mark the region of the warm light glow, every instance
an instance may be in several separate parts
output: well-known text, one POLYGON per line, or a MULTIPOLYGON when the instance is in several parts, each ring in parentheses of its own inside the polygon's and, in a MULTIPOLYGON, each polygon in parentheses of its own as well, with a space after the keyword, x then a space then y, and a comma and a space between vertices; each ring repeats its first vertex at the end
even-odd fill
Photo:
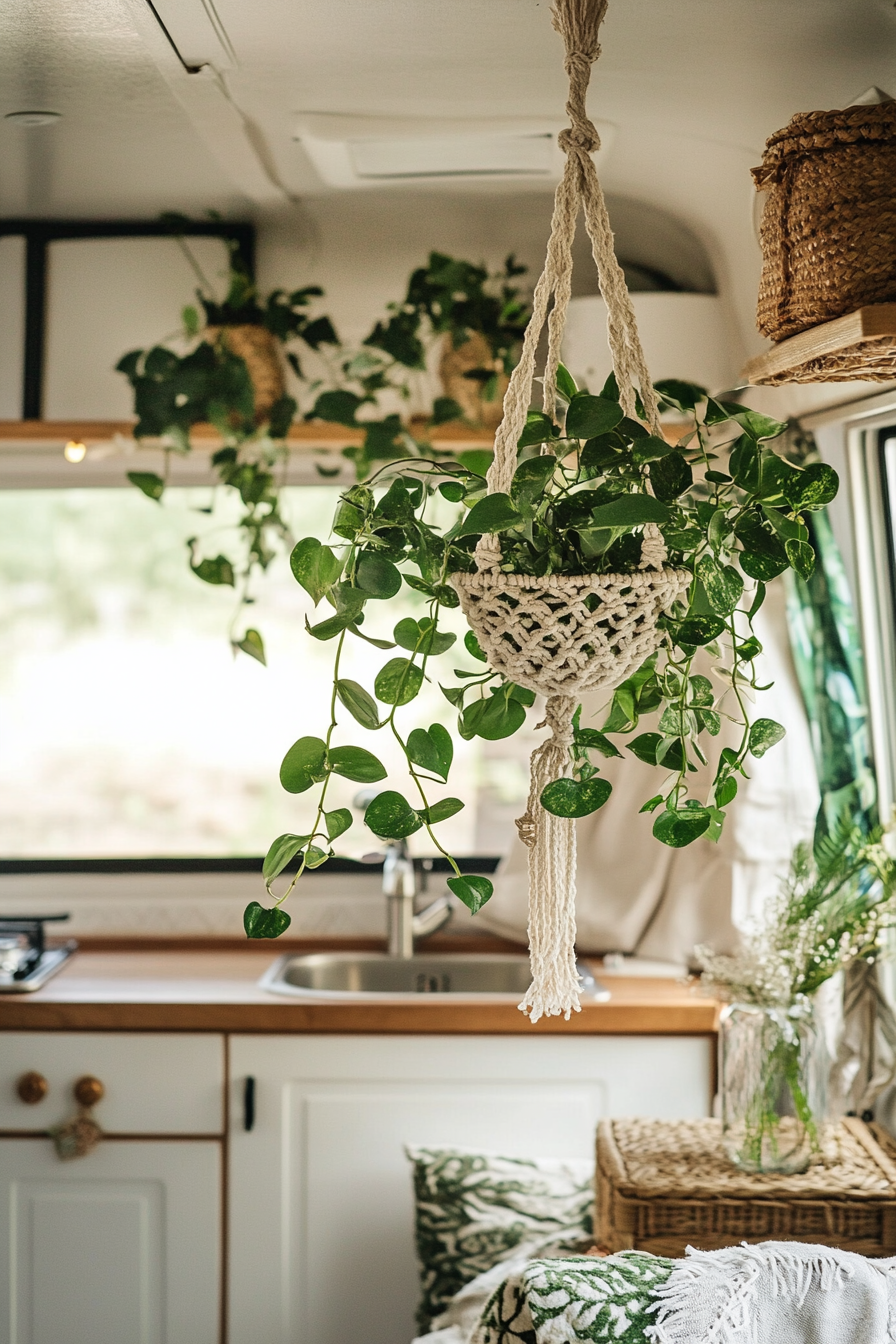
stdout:
POLYGON ((87 452, 86 445, 82 442, 71 440, 65 445, 64 452, 64 456, 66 460, 72 463, 79 463, 84 460, 87 452))

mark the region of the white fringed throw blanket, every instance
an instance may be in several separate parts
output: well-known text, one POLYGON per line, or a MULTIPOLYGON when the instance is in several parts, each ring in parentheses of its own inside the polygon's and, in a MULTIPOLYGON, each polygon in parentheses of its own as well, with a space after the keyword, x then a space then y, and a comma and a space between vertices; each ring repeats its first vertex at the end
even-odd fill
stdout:
POLYGON ((440 1320, 427 1344, 896 1344, 896 1259, 874 1260, 820 1246, 789 1242, 770 1242, 706 1252, 690 1249, 684 1260, 671 1260, 632 1250, 603 1258, 583 1256, 504 1262, 467 1286, 440 1320), (477 1322, 474 1310, 488 1296, 477 1322))

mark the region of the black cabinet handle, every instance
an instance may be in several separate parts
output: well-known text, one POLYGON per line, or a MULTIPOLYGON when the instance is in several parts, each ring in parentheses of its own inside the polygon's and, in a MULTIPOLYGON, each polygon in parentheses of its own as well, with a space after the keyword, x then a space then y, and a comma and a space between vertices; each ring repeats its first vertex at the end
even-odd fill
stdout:
POLYGON ((244 1130, 248 1132, 253 1130, 256 1116, 256 1081, 254 1077, 246 1076, 244 1083, 244 1095, 243 1099, 244 1113, 244 1130))

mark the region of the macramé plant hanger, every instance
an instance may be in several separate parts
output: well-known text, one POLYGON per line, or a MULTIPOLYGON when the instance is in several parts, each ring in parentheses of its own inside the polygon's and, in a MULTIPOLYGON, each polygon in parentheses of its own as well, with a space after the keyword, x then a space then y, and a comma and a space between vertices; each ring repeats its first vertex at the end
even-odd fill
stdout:
POLYGON ((434 799, 433 788, 447 784, 453 757, 452 734, 440 723, 406 729, 400 711, 411 704, 457 636, 439 628, 440 612, 461 605, 470 628, 463 643, 479 669, 455 668, 460 685, 438 685, 457 712, 460 737, 499 740, 519 730, 538 695, 546 698, 543 723, 551 735, 533 752, 528 806, 517 827, 529 851, 529 930, 533 983, 520 1006, 532 1019, 578 1010, 579 982, 575 962, 576 820, 600 809, 612 792, 596 758, 622 756, 612 736, 634 734, 622 745, 663 774, 664 783, 639 811, 653 813, 653 836, 673 848, 718 837, 751 757, 760 757, 785 734, 774 720, 749 717, 745 701, 761 688, 753 661, 762 650, 750 626, 770 580, 791 567, 806 578, 816 562, 802 513, 826 505, 837 494, 837 476, 826 464, 792 465, 768 446, 787 426, 740 405, 716 401, 703 389, 672 379, 658 385, 663 400, 692 417, 678 444, 662 437, 657 390, 651 385, 592 156, 600 143, 584 102, 608 0, 557 0, 552 20, 565 41, 571 126, 559 136, 567 159, 556 197, 545 268, 537 284, 519 363, 511 375, 487 479, 466 461, 394 460, 342 493, 333 524, 334 547, 306 536, 291 553, 291 570, 316 605, 326 599, 334 614, 308 627, 309 636, 335 645, 329 723, 323 735, 298 738, 282 760, 281 784, 296 795, 317 788, 316 814, 307 833, 278 836, 265 858, 264 875, 273 906, 251 902, 243 919, 248 937, 277 937, 291 922, 282 905, 303 874, 324 864, 354 817, 327 799, 334 776, 370 785, 387 778, 382 761, 364 748, 342 744, 341 723, 346 713, 366 730, 393 736, 405 756, 412 797, 386 787, 367 804, 364 823, 381 840, 402 840, 421 830, 453 870, 447 885, 475 914, 493 892, 489 878, 463 872, 434 829, 465 806, 459 798, 434 799), (614 376, 598 396, 578 390, 559 358, 571 290, 572 241, 582 210, 607 308, 614 376), (398 620, 391 641, 372 637, 365 612, 397 596, 404 583, 426 598, 427 616, 398 620), (397 653, 375 674, 374 695, 340 670, 348 635, 397 653), (707 797, 690 797, 691 775, 708 760, 699 738, 717 736, 724 721, 735 727, 739 743, 723 746, 707 797), (601 689, 613 695, 602 729, 581 724, 580 696, 601 689), (548 323, 543 412, 529 411, 538 342, 548 323), (428 511, 436 494, 462 508, 454 524, 443 531, 428 511), (694 669, 694 660, 704 648, 715 661, 716 683, 694 669), (279 895, 271 884, 295 863, 294 875, 279 895), (644 731, 638 720, 657 714, 656 731, 644 731), (735 437, 716 445, 728 425, 735 437))
MULTIPOLYGON (((476 573, 453 576, 465 615, 490 663, 514 682, 547 697, 545 721, 552 736, 532 754, 528 807, 517 826, 529 852, 530 916, 529 933, 533 983, 521 1006, 535 1019, 577 1008, 579 981, 575 959, 576 820, 548 813, 539 802, 543 788, 564 775, 573 738, 573 718, 581 693, 615 687, 657 650, 665 637, 656 620, 688 589, 690 572, 665 567, 668 551, 656 524, 644 526, 639 574, 536 577, 503 572, 500 537, 484 535, 476 549, 476 573)), ((608 312, 608 335, 621 406, 627 417, 638 419, 635 385, 640 389, 644 417, 657 439, 662 439, 657 399, 647 368, 625 279, 615 255, 612 230, 592 154, 601 147, 598 133, 585 108, 591 67, 600 54, 598 34, 609 0, 556 0, 553 24, 564 40, 569 87, 567 110, 571 124, 558 138, 567 158, 556 194, 545 268, 535 288, 532 314, 519 363, 511 377, 495 442, 495 458, 487 476, 489 493, 508 493, 517 467, 517 446, 526 424, 539 338, 547 322, 548 350, 544 379, 544 414, 553 420, 562 340, 571 293, 573 239, 581 209, 608 312)))

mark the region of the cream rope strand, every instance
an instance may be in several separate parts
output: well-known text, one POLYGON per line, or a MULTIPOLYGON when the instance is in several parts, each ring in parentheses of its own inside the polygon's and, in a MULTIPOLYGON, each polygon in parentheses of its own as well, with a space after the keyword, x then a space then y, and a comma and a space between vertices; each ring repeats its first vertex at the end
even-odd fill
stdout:
MULTIPOLYGON (((452 577, 464 610, 493 669, 524 686, 548 696, 544 724, 552 733, 532 754, 528 809, 517 825, 529 851, 529 938, 533 983, 519 1007, 533 1019, 579 1010, 579 978, 575 963, 576 821, 548 813, 539 802, 543 788, 566 773, 573 737, 572 719, 580 690, 616 685, 663 642, 656 621, 686 589, 690 574, 664 568, 668 550, 657 525, 643 527, 639 575, 553 576, 544 579, 503 573, 499 536, 482 536, 475 551, 476 572, 452 577)), ((557 188, 544 269, 536 285, 519 361, 510 378, 487 479, 488 493, 509 493, 517 463, 517 445, 527 419, 539 339, 547 321, 548 341, 543 402, 545 413, 553 418, 557 399, 556 378, 571 289, 573 240, 581 207, 607 309, 608 340, 624 414, 637 418, 636 385, 651 432, 660 434, 658 406, 639 338, 633 306, 614 250, 612 230, 592 156, 601 143, 585 106, 592 65, 600 53, 598 34, 609 0, 556 0, 551 20, 565 42, 570 126, 558 137, 567 159, 557 188)))

